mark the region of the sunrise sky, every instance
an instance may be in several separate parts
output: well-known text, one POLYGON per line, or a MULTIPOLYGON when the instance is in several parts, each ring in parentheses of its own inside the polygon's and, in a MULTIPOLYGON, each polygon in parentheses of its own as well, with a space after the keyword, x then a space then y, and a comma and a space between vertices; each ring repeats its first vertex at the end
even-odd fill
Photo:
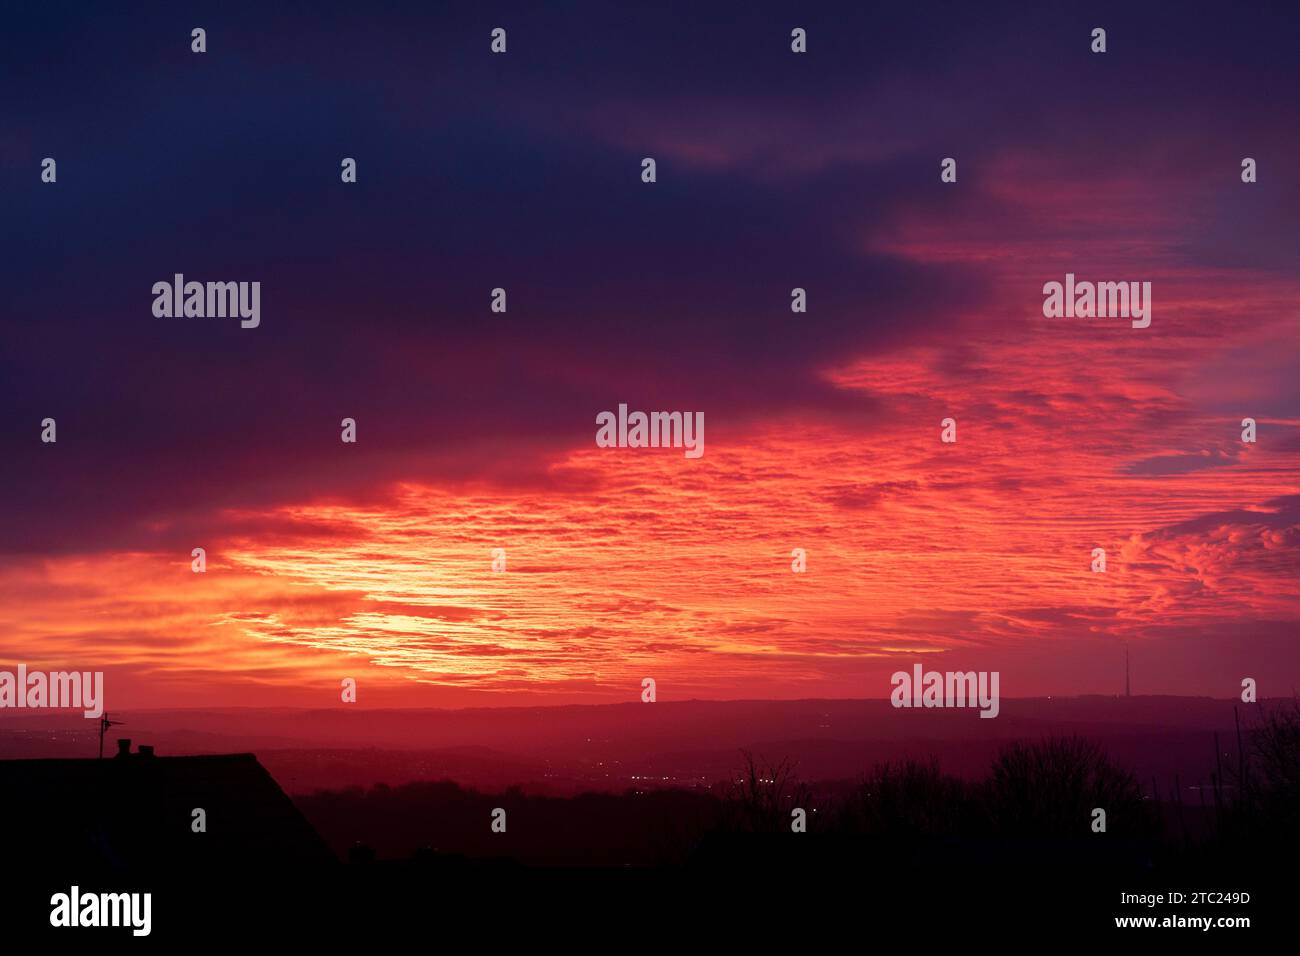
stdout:
POLYGON ((1264 696, 1289 694, 1300 681, 1300 82, 1295 12, 1185 5, 1176 22, 1117 4, 1044 5, 1033 12, 960 4, 885 10, 782 7, 574 3, 440 11, 332 4, 283 12, 241 3, 203 13, 103 9, 68 19, 53 5, 15 11, 0 43, 3 324, 0 352, 0 665, 107 670, 108 707, 337 704, 340 678, 357 678, 360 705, 444 706, 637 700, 643 676, 656 678, 659 698, 887 697, 889 673, 912 666, 1001 670, 1003 696, 1122 692, 1124 646, 1132 652, 1134 693, 1233 695, 1250 675, 1264 696), (262 282, 260 328, 229 319, 154 318, 150 287, 180 271, 189 279, 262 282), (1073 271, 1081 280, 1152 282, 1151 328, 1116 319, 1044 319, 1042 286, 1073 271), (595 416, 618 407, 704 412, 706 453, 595 447, 595 416), (508 29, 508 54, 489 54, 492 27, 508 29), (809 53, 790 53, 791 27, 808 29, 809 53), (208 53, 190 53, 191 27, 207 28, 208 53), (1108 29, 1109 52, 1089 52, 1092 27, 1108 29), (341 158, 357 158, 358 183, 340 183, 341 158), (958 182, 940 183, 940 159, 957 158, 958 182), (807 288, 808 314, 790 313, 793 287, 807 288), (207 548, 207 574, 190 572, 191 548, 207 548), (58 159, 58 183, 39 182, 45 156, 58 159), (342 418, 356 418, 358 444, 340 442, 342 418), (488 310, 496 286, 508 289, 508 313, 488 310), (1257 159, 1259 182, 1241 182, 1242 157, 1257 159), (44 417, 57 419, 58 443, 40 443, 44 417), (952 416, 959 441, 940 443, 940 420, 952 416), (658 182, 640 182, 644 156, 658 161, 658 182), (1258 444, 1240 441, 1246 416, 1258 420, 1258 444), (807 549, 807 573, 790 573, 794 547, 807 549), (1107 573, 1089 571, 1094 547, 1107 549, 1107 573))

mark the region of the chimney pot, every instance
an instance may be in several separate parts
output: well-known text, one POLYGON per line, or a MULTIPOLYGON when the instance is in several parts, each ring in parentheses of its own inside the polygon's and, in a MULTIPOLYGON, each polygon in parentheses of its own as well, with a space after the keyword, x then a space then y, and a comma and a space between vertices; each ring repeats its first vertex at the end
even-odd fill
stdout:
POLYGON ((138 748, 138 755, 142 757, 151 758, 154 756, 154 749, 153 745, 140 745, 138 748))
POLYGON ((130 738, 119 738, 117 741, 118 750, 117 757, 124 757, 129 756, 130 752, 131 742, 130 738))

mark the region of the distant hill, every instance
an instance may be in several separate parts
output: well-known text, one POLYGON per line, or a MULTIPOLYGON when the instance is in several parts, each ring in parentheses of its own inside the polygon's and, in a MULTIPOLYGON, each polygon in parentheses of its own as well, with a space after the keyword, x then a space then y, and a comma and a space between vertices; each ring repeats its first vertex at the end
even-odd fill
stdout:
MULTIPOLYGON (((997 719, 980 719, 975 710, 898 710, 881 700, 691 701, 584 706, 431 710, 380 710, 341 706, 326 710, 266 709, 115 711, 136 740, 149 741, 166 754, 254 752, 288 792, 426 779, 449 779, 480 788, 529 783, 533 792, 570 793, 582 790, 706 786, 735 772, 741 749, 796 761, 803 779, 850 779, 880 759, 935 756, 946 771, 962 776, 982 774, 997 747, 1004 741, 1070 733, 1090 737, 1146 780, 1179 777, 1186 786, 1207 778, 1213 763, 1216 731, 1225 750, 1235 749, 1234 706, 1246 724, 1256 706, 1203 697, 1087 697, 1004 700, 997 719)), ((11 710, 0 717, 0 758, 93 756, 97 748, 96 723, 76 717, 14 716, 11 710)))

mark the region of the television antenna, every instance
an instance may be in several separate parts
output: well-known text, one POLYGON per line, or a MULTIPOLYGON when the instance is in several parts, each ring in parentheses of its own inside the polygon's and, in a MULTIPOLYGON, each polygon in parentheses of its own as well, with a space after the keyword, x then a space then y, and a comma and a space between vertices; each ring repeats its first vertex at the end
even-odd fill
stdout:
POLYGON ((109 720, 109 713, 104 713, 101 718, 99 726, 99 758, 103 759, 103 750, 104 736, 105 732, 109 727, 123 724, 125 722, 109 720))

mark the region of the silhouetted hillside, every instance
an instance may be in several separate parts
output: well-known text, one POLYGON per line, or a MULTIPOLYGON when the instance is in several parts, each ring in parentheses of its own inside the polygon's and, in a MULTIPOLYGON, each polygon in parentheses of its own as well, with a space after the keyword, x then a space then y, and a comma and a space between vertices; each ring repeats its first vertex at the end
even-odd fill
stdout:
MULTIPOLYGON (((1004 700, 998 719, 980 719, 974 711, 896 709, 881 700, 670 702, 580 707, 402 711, 337 708, 320 711, 239 709, 211 711, 121 712, 134 736, 150 739, 165 753, 254 752, 287 791, 297 793, 383 783, 393 786, 413 780, 448 779, 487 791, 527 783, 531 792, 570 795, 592 790, 619 791, 652 787, 708 788, 733 773, 738 750, 790 759, 804 781, 849 780, 876 763, 935 758, 945 772, 976 780, 1007 742, 1076 735, 1097 742, 1114 760, 1169 789, 1177 776, 1187 785, 1210 784, 1205 755, 1217 732, 1225 742, 1234 737, 1234 706, 1246 716, 1259 706, 1199 698, 1080 698, 1004 700)), ((0 725, 0 757, 90 756, 98 746, 94 722, 75 717, 13 716, 11 711, 0 725)))
POLYGON ((1204 861, 1247 862, 1295 847, 1300 719, 1293 704, 1276 708, 1244 730, 1234 761, 1247 782, 1225 787, 1212 748, 1202 752, 1213 804, 1188 807, 1181 789, 1163 794, 1095 743, 1075 736, 1013 742, 1002 746, 982 777, 972 780, 945 773, 934 760, 875 764, 852 782, 806 782, 790 761, 736 754, 731 775, 707 790, 650 789, 562 798, 529 794, 517 786, 494 795, 445 782, 324 792, 297 798, 301 809, 338 853, 386 860, 509 859, 528 864, 649 864, 691 862, 702 865, 760 865, 763 859, 848 862, 858 853, 886 853, 900 865, 959 866, 975 852, 1002 866, 1075 867, 1145 871, 1204 861), (489 823, 496 808, 505 810, 506 833, 493 833, 489 823))

